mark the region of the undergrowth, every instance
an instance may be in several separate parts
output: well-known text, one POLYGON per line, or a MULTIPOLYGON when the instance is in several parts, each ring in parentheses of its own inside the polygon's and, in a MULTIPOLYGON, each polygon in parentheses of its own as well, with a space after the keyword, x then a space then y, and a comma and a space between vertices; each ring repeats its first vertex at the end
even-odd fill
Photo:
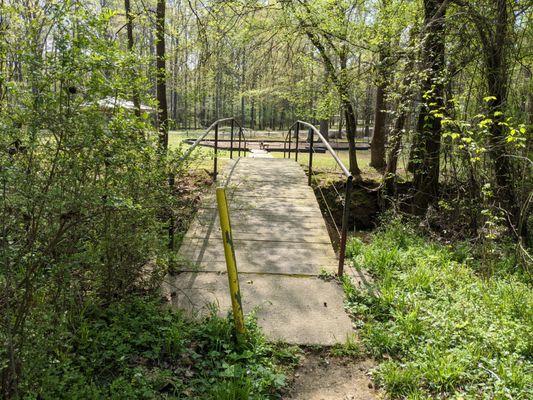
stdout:
POLYGON ((134 298, 102 309, 92 305, 79 315, 68 315, 61 321, 49 322, 45 329, 42 320, 31 336, 32 352, 25 355, 28 366, 20 387, 20 398, 37 399, 195 399, 278 399, 286 379, 284 372, 288 365, 296 364, 296 356, 293 350, 267 343, 250 317, 247 321, 247 336, 238 346, 234 339, 231 318, 220 318, 214 315, 197 322, 186 319, 178 312, 162 308, 155 299, 134 298))
POLYGON ((533 324, 533 292, 526 276, 508 269, 492 275, 480 274, 480 270, 497 270, 513 264, 512 259, 502 251, 500 258, 489 261, 495 264, 489 268, 480 264, 472 255, 476 251, 463 243, 455 248, 429 241, 404 222, 397 220, 380 229, 369 245, 354 239, 349 246, 348 253, 353 261, 354 267, 367 269, 374 277, 374 282, 358 288, 347 279, 344 284, 350 310, 360 327, 363 342, 368 352, 382 361, 375 372, 375 380, 391 398, 524 399, 533 398, 533 324))

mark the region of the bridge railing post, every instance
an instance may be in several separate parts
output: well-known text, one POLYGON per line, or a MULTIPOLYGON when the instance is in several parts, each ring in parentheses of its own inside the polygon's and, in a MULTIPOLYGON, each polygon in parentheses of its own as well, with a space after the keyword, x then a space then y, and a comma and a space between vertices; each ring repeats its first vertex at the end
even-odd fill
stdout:
POLYGON ((217 170, 218 164, 217 166, 218 147, 219 127, 218 121, 217 124, 215 126, 215 136, 214 155, 214 165, 213 180, 216 181, 217 179, 217 170))
POLYGON ((241 151, 242 135, 243 130, 242 125, 239 130, 238 147, 238 157, 242 156, 241 155, 241 151))
POLYGON ((291 156, 292 139, 291 131, 289 131, 289 138, 288 153, 288 157, 290 160, 291 156))
POLYGON ((296 142, 295 151, 296 151, 295 158, 296 162, 298 162, 299 142, 299 122, 297 122, 296 125, 295 134, 296 138, 296 142))
POLYGON ((234 127, 235 121, 233 118, 231 121, 231 126, 230 143, 230 159, 233 159, 233 152, 234 134, 234 127))
POLYGON ((309 169, 308 178, 308 185, 311 186, 312 170, 313 155, 314 149, 313 150, 314 142, 314 133, 312 129, 309 129, 309 139, 310 143, 309 150, 309 162, 308 171, 309 169))
MULTIPOLYGON (((285 139, 283 143, 283 158, 286 158, 286 136, 285 139)), ((290 130, 289 133, 290 135, 290 130)))
POLYGON ((345 194, 345 201, 344 205, 341 232, 341 239, 339 251, 339 257, 338 276, 341 277, 343 276, 346 251, 346 247, 348 226, 350 213, 350 201, 351 193, 353 185, 353 177, 350 175, 347 179, 346 183, 345 194))

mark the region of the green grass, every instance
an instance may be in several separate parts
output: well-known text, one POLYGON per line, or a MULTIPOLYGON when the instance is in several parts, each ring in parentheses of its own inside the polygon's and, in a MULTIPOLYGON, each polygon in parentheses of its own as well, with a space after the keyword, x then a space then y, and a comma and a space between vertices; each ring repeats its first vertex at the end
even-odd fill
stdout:
MULTIPOLYGON (((499 274, 483 278, 476 272, 487 268, 474 257, 475 250, 463 244, 454 248, 429 241, 419 235, 403 221, 394 221, 374 235, 370 245, 354 239, 347 250, 355 266, 368 269, 375 276, 375 283, 366 288, 358 288, 346 280, 344 284, 350 310, 358 322, 367 351, 383 361, 375 372, 375 379, 392 398, 528 399, 533 397, 533 293, 526 277, 502 269, 499 274)), ((500 266, 513 264, 511 256, 502 251, 499 257, 486 261, 500 266)))
MULTIPOLYGON (((341 173, 341 169, 329 152, 313 154, 313 168, 315 172, 325 173, 332 176, 341 173)), ((359 168, 361 170, 363 178, 373 180, 380 181, 383 174, 370 166, 370 150, 358 150, 356 154, 359 168)), ((300 153, 298 157, 298 161, 305 169, 309 163, 309 153, 300 153)), ((348 151, 338 151, 337 154, 344 165, 349 169, 349 164, 348 151)), ((404 167, 405 160, 402 158, 398 166, 398 173, 403 176, 406 175, 404 167)), ((272 152, 271 154, 277 158, 283 158, 283 152, 272 152)), ((292 157, 294 158, 294 153, 292 157)))
MULTIPOLYGON (((329 152, 324 153, 319 153, 313 154, 313 168, 323 171, 332 172, 341 171, 336 162, 329 152)), ((370 155, 370 151, 368 150, 357 151, 358 164, 361 169, 365 170, 369 169, 370 155)), ((348 151, 339 151, 337 154, 344 165, 348 168, 349 164, 348 151)), ((308 166, 309 160, 309 153, 300 153, 298 156, 298 162, 303 166, 308 166)), ((283 158, 283 152, 271 152, 272 155, 277 158, 283 158)), ((294 154, 292 156, 294 159, 294 154)))
MULTIPOLYGON (((249 131, 245 134, 247 139, 262 140, 284 140, 286 136, 287 132, 285 131, 261 131, 249 132, 249 131)), ((177 136, 185 138, 196 138, 200 136, 205 133, 205 129, 191 129, 187 130, 180 130, 170 131, 169 136, 177 136)), ((230 128, 226 126, 221 127, 219 133, 221 138, 226 139, 230 139, 230 128)), ((237 138, 238 131, 236 128, 235 133, 235 138, 237 138)), ((214 132, 213 130, 209 137, 214 137, 214 132)))
MULTIPOLYGON (((191 130, 185 131, 181 130, 179 131, 171 131, 169 134, 169 147, 172 149, 177 149, 183 146, 184 152, 189 145, 182 143, 186 138, 197 138, 203 134, 206 130, 191 130)), ((205 169, 212 169, 214 149, 200 146, 194 152, 194 160, 190 167, 192 169, 200 168, 205 169)), ((339 172, 340 169, 332 156, 328 153, 318 153, 313 155, 313 167, 318 171, 332 173, 339 172)), ((380 175, 373 169, 369 167, 370 159, 370 150, 362 150, 357 152, 358 162, 359 166, 363 173, 378 178, 380 175)), ((299 163, 304 167, 308 166, 309 160, 309 154, 300 153, 298 157, 299 163)), ((349 167, 348 151, 339 151, 337 153, 345 166, 349 167)), ((219 150, 218 155, 223 166, 230 154, 229 151, 219 150)), ((257 139, 272 139, 279 138, 276 132, 270 136, 260 135, 252 138, 257 139)), ((229 131, 225 128, 221 133, 221 137, 225 138, 229 138, 229 131)), ((283 158, 283 152, 272 152, 273 157, 278 158, 283 158)))
POLYGON ((30 399, 186 399, 260 399, 279 398, 279 390, 287 383, 282 365, 295 365, 297 358, 295 349, 285 346, 276 346, 267 343, 251 318, 247 319, 247 335, 239 346, 234 341, 232 319, 210 316, 201 321, 186 320, 180 313, 162 308, 157 300, 149 298, 132 298, 103 309, 95 305, 85 308, 81 314, 65 315, 65 321, 47 321, 48 325, 41 325, 30 338, 34 345, 31 354, 27 354, 28 362, 21 388, 22 397, 30 399))
MULTIPOLYGON (((191 154, 190 161, 188 167, 189 170, 204 169, 212 171, 213 167, 214 153, 214 149, 209 147, 197 146, 191 154)), ((173 131, 169 132, 169 149, 185 151, 191 146, 182 142, 188 138, 197 138, 206 131, 194 131, 190 132, 182 131, 173 131)), ((221 168, 226 164, 230 157, 230 152, 225 150, 219 150, 217 155, 219 167, 221 168)))

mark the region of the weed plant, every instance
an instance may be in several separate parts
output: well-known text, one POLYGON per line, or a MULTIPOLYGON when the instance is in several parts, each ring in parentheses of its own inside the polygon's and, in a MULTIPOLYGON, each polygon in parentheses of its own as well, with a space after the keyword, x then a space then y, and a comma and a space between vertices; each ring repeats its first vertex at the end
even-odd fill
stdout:
POLYGON ((54 323, 45 316, 32 329, 30 351, 25 355, 28 366, 20 387, 22 397, 30 399, 184 399, 266 399, 279 398, 279 391, 285 384, 285 365, 294 365, 297 359, 295 349, 267 344, 252 318, 247 319, 247 336, 238 346, 233 338, 233 324, 230 318, 220 318, 213 314, 202 320, 189 320, 178 312, 162 308, 157 299, 136 297, 111 305, 105 309, 90 305, 80 315, 65 315, 63 319, 54 323))
POLYGON ((363 342, 367 350, 381 362, 375 373, 375 380, 393 398, 532 399, 533 395, 532 335, 533 331, 533 292, 524 275, 510 272, 511 268, 490 276, 479 274, 480 270, 496 270, 513 264, 512 259, 504 250, 493 261, 496 267, 487 269, 474 260, 475 248, 464 244, 453 247, 433 242, 420 235, 405 221, 395 220, 378 231, 369 245, 355 239, 350 243, 348 251, 355 268, 366 268, 374 277, 374 282, 360 289, 345 279, 344 287, 347 294, 349 309, 360 325, 363 342))

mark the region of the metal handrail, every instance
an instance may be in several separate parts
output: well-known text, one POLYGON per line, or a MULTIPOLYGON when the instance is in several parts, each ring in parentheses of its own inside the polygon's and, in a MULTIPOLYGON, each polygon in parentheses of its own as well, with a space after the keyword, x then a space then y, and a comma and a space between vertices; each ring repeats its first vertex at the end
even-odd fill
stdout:
MULTIPOLYGON (((247 141, 245 131, 246 130, 236 118, 233 118, 233 122, 231 123, 236 123, 240 129, 239 130, 239 140, 238 155, 240 158, 241 150, 241 135, 244 142, 244 150, 243 150, 246 157, 247 141)), ((232 135, 230 147, 230 159, 234 158, 233 157, 233 126, 232 129, 232 135)))
POLYGON ((295 160, 298 161, 299 147, 299 137, 300 125, 306 126, 314 132, 310 137, 308 173, 308 185, 311 186, 314 139, 314 134, 317 135, 343 172, 346 177, 345 199, 344 204, 342 225, 340 239, 338 276, 342 276, 344 271, 344 262, 346 251, 347 231, 350 208, 349 208, 351 192, 353 187, 353 177, 348 168, 347 169, 331 146, 317 128, 312 124, 299 120, 289 127, 289 130, 284 142, 284 158, 286 157, 287 143, 288 140, 288 158, 291 158, 292 137, 291 133, 294 128, 296 134, 295 153, 295 160))
POLYGON ((182 161, 190 155, 190 154, 199 143, 209 134, 212 129, 220 123, 234 119, 231 116, 230 118, 226 118, 220 119, 212 123, 207 129, 203 135, 198 138, 184 154, 180 159, 180 161, 182 161))
POLYGON ((239 128, 239 133, 238 140, 239 144, 238 153, 239 158, 241 154, 241 143, 244 142, 244 153, 246 157, 247 141, 244 131, 245 130, 235 117, 225 118, 219 119, 212 123, 202 135, 193 142, 189 149, 180 157, 179 161, 184 161, 192 152, 207 136, 214 128, 215 132, 214 149, 213 172, 213 180, 217 180, 218 170, 218 156, 217 158, 218 150, 218 129, 220 124, 231 121, 231 131, 230 158, 233 159, 233 149, 234 133, 235 123, 239 128))
MULTIPOLYGON (((298 120, 294 124, 289 127, 289 132, 285 140, 285 144, 287 140, 291 141, 290 133, 294 126, 298 125, 297 128, 299 134, 299 125, 303 125, 313 130, 313 131, 319 138, 323 143, 343 172, 347 178, 352 176, 348 169, 342 162, 334 150, 329 143, 315 126, 307 122, 298 120)), ((296 150, 298 150, 298 139, 296 145, 296 150)), ((285 145, 284 148, 285 151, 285 145)), ((289 156, 290 159, 290 153, 289 156)))

